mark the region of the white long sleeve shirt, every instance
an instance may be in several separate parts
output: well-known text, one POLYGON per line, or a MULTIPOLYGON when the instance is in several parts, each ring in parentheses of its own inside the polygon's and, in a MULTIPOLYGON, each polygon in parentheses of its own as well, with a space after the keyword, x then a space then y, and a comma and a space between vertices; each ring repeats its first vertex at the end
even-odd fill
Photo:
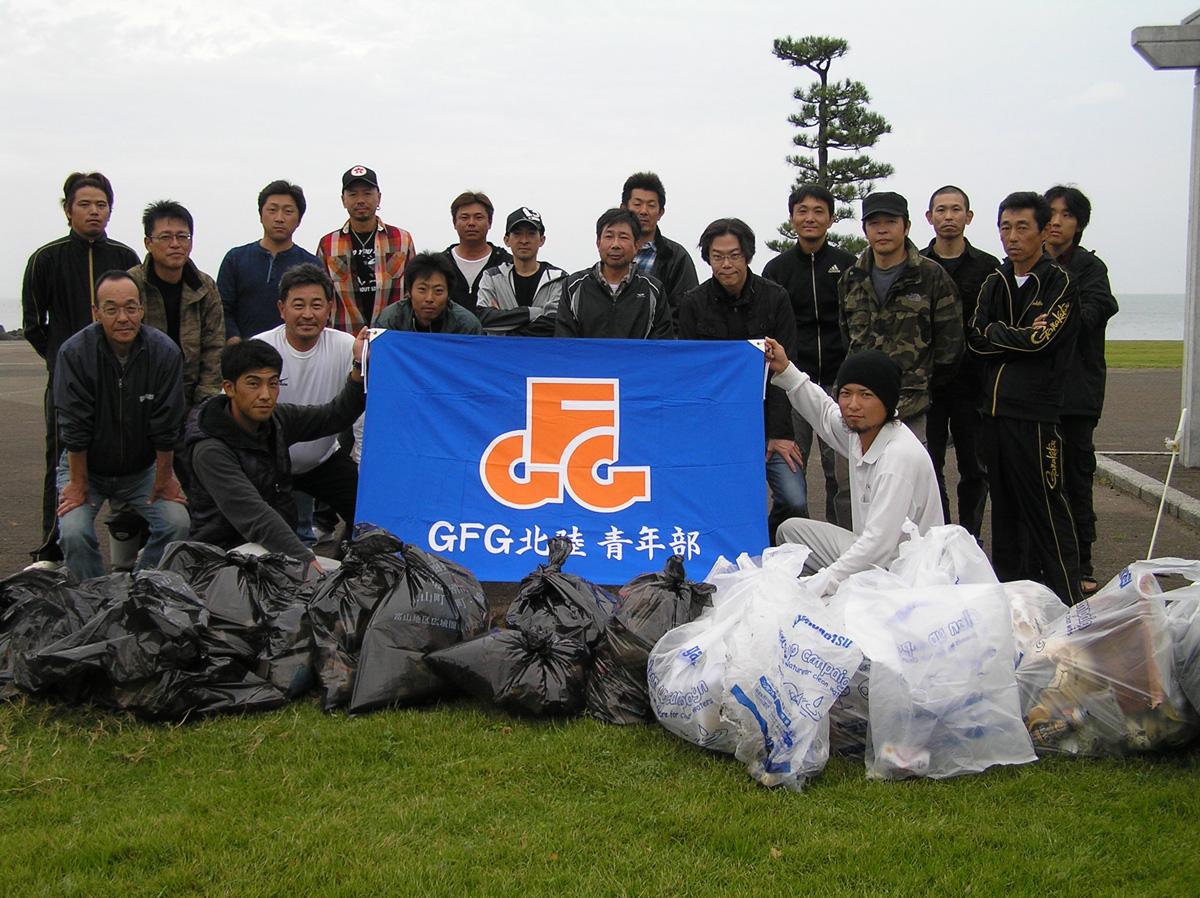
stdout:
POLYGON ((793 406, 834 450, 848 458, 852 513, 852 529, 857 538, 849 549, 825 569, 826 575, 835 585, 853 573, 889 565, 899 555, 899 545, 904 536, 902 526, 906 518, 914 522, 923 536, 930 528, 944 523, 935 472, 927 450, 907 427, 897 420, 884 424, 865 454, 860 436, 846 428, 838 405, 802 371, 790 364, 787 370, 773 377, 773 383, 785 390, 793 406))

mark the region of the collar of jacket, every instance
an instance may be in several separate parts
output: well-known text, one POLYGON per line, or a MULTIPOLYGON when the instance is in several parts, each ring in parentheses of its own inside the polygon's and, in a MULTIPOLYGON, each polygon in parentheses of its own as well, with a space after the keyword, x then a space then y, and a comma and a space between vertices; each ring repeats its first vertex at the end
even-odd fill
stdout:
MULTIPOLYGON (((1048 252, 1044 251, 1041 256, 1030 270, 1028 274, 1037 276, 1039 280, 1044 280, 1046 269, 1058 264, 1048 252)), ((1015 266, 1011 260, 1006 257, 1001 266, 1000 271, 1006 279, 1015 284, 1015 266)))
MULTIPOLYGON (((105 334, 101 322, 96 321, 89 325, 89 329, 94 329, 98 350, 102 354, 107 355, 120 371, 120 363, 105 334)), ((143 332, 146 325, 142 324, 139 328, 126 361, 126 366, 141 352, 145 342, 143 332)))
MULTIPOLYGON (((964 248, 963 257, 967 257, 978 260, 982 257, 982 252, 976 248, 964 237, 964 248)), ((936 240, 934 238, 922 252, 922 254, 933 254, 936 240)))
MULTIPOLYGON (((194 291, 201 290, 202 283, 197 266, 189 257, 186 261, 184 266, 182 278, 185 285, 194 291)), ((152 257, 148 252, 141 266, 146 283, 150 283, 152 257)))
POLYGON ((213 396, 203 403, 198 413, 198 426, 205 436, 223 441, 233 447, 252 450, 260 448, 264 440, 270 438, 276 426, 274 411, 269 419, 253 434, 247 432, 237 422, 232 415, 230 398, 222 393, 213 396))
POLYGON ((826 237, 816 252, 811 254, 804 251, 798 241, 794 244, 792 248, 799 257, 805 260, 809 260, 815 265, 818 261, 828 254, 832 247, 827 237, 826 237))
POLYGON ((671 242, 662 234, 661 229, 656 229, 654 243, 656 250, 656 254, 668 259, 674 256, 674 249, 671 242))
POLYGON ((631 263, 625 275, 619 283, 616 292, 612 291, 608 283, 602 273, 602 262, 597 262, 590 271, 595 280, 606 288, 615 297, 621 294, 635 278, 638 273, 636 264, 631 263))
POLYGON ((108 243, 106 232, 102 232, 98 237, 92 239, 84 238, 71 228, 68 235, 71 240, 85 246, 93 246, 102 245, 108 243))
POLYGON ((746 279, 740 292, 736 297, 731 294, 714 277, 710 278, 712 294, 715 301, 736 308, 750 303, 755 294, 755 275, 748 270, 746 279))
MULTIPOLYGON (((917 247, 911 239, 906 236, 905 241, 906 256, 905 263, 905 269, 919 269, 921 256, 917 247)), ((855 263, 855 268, 868 273, 874 268, 874 260, 873 251, 869 246, 855 263)), ((902 277, 908 272, 902 272, 902 277)))
MULTIPOLYGON (((386 226, 378 216, 375 217, 376 226, 375 230, 378 232, 382 232, 386 230, 386 226)), ((343 235, 349 235, 351 228, 351 222, 348 218, 340 230, 343 235)))

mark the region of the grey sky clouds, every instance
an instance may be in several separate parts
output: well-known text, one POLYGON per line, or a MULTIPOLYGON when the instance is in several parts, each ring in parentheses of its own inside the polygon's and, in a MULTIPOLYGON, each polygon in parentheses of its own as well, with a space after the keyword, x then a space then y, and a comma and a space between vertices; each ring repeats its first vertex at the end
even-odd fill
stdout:
MULTIPOLYGON (((544 258, 572 270, 595 261, 593 221, 618 200, 621 183, 633 170, 656 170, 669 191, 663 232, 690 247, 711 219, 736 214, 766 240, 785 215, 793 88, 812 79, 771 56, 772 38, 820 33, 848 38, 852 49, 832 74, 863 81, 894 130, 873 151, 897 173, 880 187, 905 193, 915 214, 912 237, 923 245, 931 236, 921 214, 931 189, 951 181, 967 189, 978 215, 967 237, 998 255, 993 211, 1006 192, 1074 181, 1092 198, 1095 213, 1085 241, 1108 262, 1117 293, 1183 292, 1192 80, 1186 72, 1154 72, 1129 46, 1130 31, 1138 25, 1175 24, 1196 7, 1196 0, 971 3, 925 2, 680 2, 584 4, 541 2, 232 2, 213 0, 193 5, 63 0, 38 4, 0 2, 7 44, 0 60, 2 192, 9 210, 0 223, 0 324, 15 327, 21 274, 30 251, 66 231, 58 200, 63 178, 74 169, 104 171, 118 193, 109 234, 141 250, 140 209, 167 196, 185 203, 196 217, 195 261, 214 276, 226 249, 261 237, 255 206, 257 190, 278 176, 301 183, 310 203, 297 240, 308 248, 345 220, 339 202, 340 172, 360 162, 379 172, 385 220, 410 230, 420 248, 440 249, 454 241, 448 203, 461 189, 484 189, 496 203, 498 219, 520 204, 538 209, 548 225, 544 258)), ((752 266, 758 271, 772 254, 764 247, 752 266)))

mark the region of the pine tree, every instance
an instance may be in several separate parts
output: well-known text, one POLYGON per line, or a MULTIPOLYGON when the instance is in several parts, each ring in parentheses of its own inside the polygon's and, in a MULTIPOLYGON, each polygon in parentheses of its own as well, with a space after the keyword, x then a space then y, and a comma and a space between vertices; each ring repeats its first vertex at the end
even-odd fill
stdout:
MULTIPOLYGON (((795 41, 790 37, 774 40, 773 54, 780 59, 813 72, 819 78, 806 88, 797 88, 792 96, 801 103, 801 111, 789 116, 789 121, 801 131, 792 138, 795 145, 816 152, 786 156, 787 162, 799 169, 795 184, 817 184, 830 190, 839 202, 834 215, 837 220, 855 218, 855 210, 850 204, 872 192, 875 181, 889 177, 895 171, 891 165, 875 161, 860 151, 873 145, 892 128, 884 117, 868 110, 870 95, 861 81, 829 81, 829 72, 832 62, 844 56, 850 47, 845 39, 810 35, 795 41), (831 152, 852 154, 830 157, 831 152)), ((861 236, 831 233, 830 242, 857 254, 867 243, 861 236)), ((796 236, 788 221, 777 229, 785 239, 767 241, 771 248, 781 253, 794 243, 796 236)))

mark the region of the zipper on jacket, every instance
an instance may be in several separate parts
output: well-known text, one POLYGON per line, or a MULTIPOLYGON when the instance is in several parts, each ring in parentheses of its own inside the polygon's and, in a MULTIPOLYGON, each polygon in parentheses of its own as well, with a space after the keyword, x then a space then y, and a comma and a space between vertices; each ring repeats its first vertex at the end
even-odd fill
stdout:
POLYGON ((822 333, 816 283, 815 279, 816 253, 810 256, 810 271, 814 312, 814 319, 816 323, 817 353, 818 357, 817 374, 817 382, 823 379, 824 374, 822 346, 822 333))

